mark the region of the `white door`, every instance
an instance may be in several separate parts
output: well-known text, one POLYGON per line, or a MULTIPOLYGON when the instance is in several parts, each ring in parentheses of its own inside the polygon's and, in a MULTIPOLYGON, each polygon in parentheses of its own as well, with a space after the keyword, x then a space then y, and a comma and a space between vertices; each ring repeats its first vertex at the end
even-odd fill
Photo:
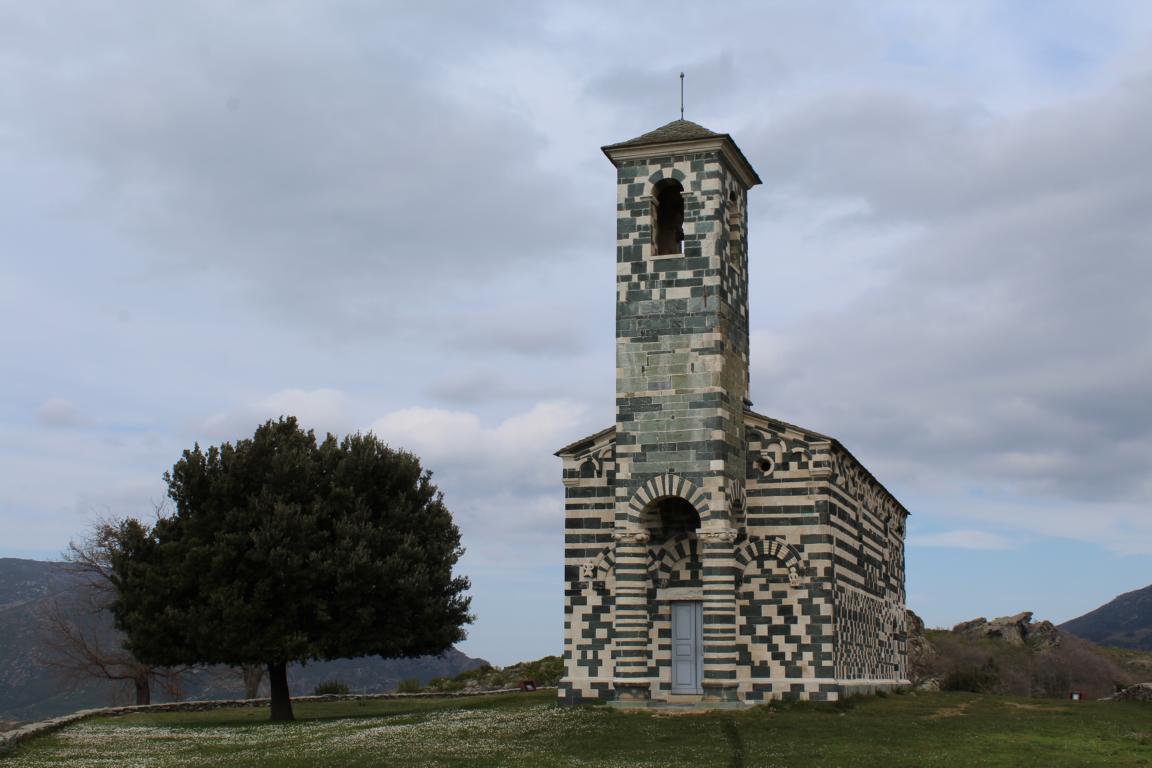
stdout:
POLYGON ((695 601, 672 602, 672 691, 676 693, 702 693, 701 684, 703 671, 702 620, 702 602, 695 601))

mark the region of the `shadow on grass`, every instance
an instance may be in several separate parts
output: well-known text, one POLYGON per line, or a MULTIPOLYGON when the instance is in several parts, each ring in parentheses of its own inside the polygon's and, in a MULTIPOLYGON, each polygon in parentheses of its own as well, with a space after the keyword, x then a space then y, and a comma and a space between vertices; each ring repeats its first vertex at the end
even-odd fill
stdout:
POLYGON ((111 718, 124 725, 158 726, 189 728, 234 727, 245 728, 278 727, 294 723, 323 722, 367 718, 392 718, 406 716, 416 716, 443 711, 513 709, 536 706, 555 700, 555 692, 539 691, 530 693, 517 693, 470 697, 434 699, 428 698, 409 700, 398 699, 384 700, 361 699, 349 701, 315 703, 305 702, 293 704, 296 719, 287 723, 270 721, 268 707, 250 707, 214 710, 204 712, 138 713, 111 718))
POLYGON ((731 751, 731 756, 728 764, 729 768, 744 768, 745 764, 745 756, 744 741, 737 728, 734 720, 730 719, 726 719, 721 724, 721 729, 731 751))

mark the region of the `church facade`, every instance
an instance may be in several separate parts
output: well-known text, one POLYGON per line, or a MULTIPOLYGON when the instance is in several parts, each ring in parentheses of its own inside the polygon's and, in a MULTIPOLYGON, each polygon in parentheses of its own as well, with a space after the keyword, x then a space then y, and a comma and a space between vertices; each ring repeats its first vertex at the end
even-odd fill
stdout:
POLYGON ((753 412, 749 398, 747 202, 749 190, 761 181, 732 138, 681 119, 635 139, 602 148, 617 170, 616 424, 560 449, 565 490, 565 676, 558 694, 567 702, 606 700, 626 706, 698 702, 736 706, 779 698, 825 700, 906 684, 904 552, 906 509, 834 438, 753 412))

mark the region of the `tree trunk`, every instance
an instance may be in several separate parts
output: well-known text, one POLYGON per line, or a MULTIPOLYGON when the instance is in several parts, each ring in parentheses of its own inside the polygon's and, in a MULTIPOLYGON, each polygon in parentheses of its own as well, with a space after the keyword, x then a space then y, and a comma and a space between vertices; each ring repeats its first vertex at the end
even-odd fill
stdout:
POLYGON ((145 674, 133 678, 135 693, 136 705, 146 705, 151 703, 150 686, 149 676, 145 674))
POLYGON ((287 679, 286 663, 268 663, 268 672, 271 696, 270 707, 272 721, 290 721, 294 720, 287 679))
POLYGON ((255 699, 259 697, 259 688, 265 672, 264 667, 260 665, 242 665, 242 671, 245 689, 245 697, 248 699, 255 699))

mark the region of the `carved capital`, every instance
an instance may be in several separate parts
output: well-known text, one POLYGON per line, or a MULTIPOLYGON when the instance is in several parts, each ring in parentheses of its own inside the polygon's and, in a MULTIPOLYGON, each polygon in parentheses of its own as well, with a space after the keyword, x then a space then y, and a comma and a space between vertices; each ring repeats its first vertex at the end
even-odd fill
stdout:
POLYGON ((814 467, 810 470, 810 474, 813 480, 831 481, 833 476, 833 469, 829 466, 824 466, 822 467, 814 467))
POLYGON ((717 529, 704 529, 699 531, 698 535, 701 540, 707 543, 731 544, 734 543, 737 537, 737 530, 729 528, 719 528, 717 529))
POLYGON ((647 544, 650 539, 650 535, 647 531, 632 529, 616 529, 613 533, 613 537, 618 543, 628 545, 640 545, 647 544))

